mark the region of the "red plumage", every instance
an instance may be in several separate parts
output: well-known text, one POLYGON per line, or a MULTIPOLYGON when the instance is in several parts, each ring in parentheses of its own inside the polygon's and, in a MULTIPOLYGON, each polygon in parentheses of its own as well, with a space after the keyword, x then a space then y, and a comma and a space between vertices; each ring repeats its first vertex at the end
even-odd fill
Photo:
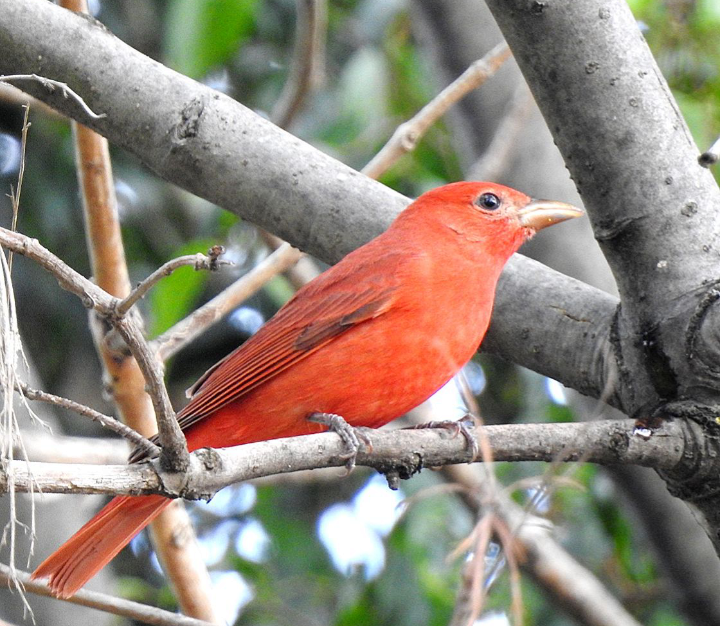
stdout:
MULTIPOLYGON (((352 253, 303 288, 251 338, 206 373, 196 385, 190 403, 177 415, 191 451, 201 447, 221 447, 323 431, 326 427, 306 419, 315 412, 339 414, 352 426, 380 427, 421 403, 450 379, 475 354, 489 323, 497 280, 507 260, 536 229, 579 215, 579 210, 560 203, 536 202, 520 192, 492 183, 455 183, 425 193, 401 213, 386 232, 352 253)), ((78 590, 171 501, 158 496, 117 497, 34 571, 33 578, 48 577, 56 595, 68 598, 78 590)))

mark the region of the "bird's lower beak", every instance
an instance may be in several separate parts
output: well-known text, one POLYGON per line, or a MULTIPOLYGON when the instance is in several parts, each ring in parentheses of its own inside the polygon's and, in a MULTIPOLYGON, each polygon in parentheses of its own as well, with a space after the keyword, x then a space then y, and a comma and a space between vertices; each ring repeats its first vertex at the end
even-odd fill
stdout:
POLYGON ((533 200, 518 212, 520 221, 523 226, 537 231, 557 223, 581 216, 585 213, 583 210, 572 205, 561 202, 542 200, 533 200))

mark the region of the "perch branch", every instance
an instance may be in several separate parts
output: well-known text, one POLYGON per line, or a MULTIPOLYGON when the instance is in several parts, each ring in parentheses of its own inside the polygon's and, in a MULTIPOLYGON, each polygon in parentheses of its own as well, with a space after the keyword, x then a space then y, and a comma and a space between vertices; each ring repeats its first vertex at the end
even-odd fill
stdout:
MULTIPOLYGON (((342 467, 345 463, 343 443, 334 433, 321 434, 266 441, 218 450, 204 449, 193 452, 189 469, 182 477, 166 472, 158 461, 127 466, 100 466, 36 463, 13 461, 7 467, 8 473, 13 473, 16 491, 30 491, 32 487, 50 493, 158 494, 189 499, 209 498, 224 486, 261 477, 324 467, 342 467)), ((681 463, 684 454, 699 452, 687 450, 694 437, 686 430, 695 427, 690 421, 667 421, 648 438, 636 433, 634 420, 607 420, 586 423, 534 424, 486 426, 481 431, 491 447, 495 461, 517 461, 574 462, 579 460, 609 465, 636 464, 668 471, 681 463)), ((357 465, 371 467, 383 473, 408 476, 422 468, 469 462, 471 454, 463 437, 449 435, 446 429, 375 431, 371 433, 372 451, 358 453, 357 465)), ((7 477, 0 474, 0 494, 7 492, 7 477)))
POLYGON ((482 58, 474 62, 470 67, 412 118, 399 126, 389 141, 361 171, 370 178, 377 178, 403 155, 414 149, 429 127, 445 114, 449 108, 470 92, 480 86, 498 70, 511 53, 505 42, 495 47, 482 58))

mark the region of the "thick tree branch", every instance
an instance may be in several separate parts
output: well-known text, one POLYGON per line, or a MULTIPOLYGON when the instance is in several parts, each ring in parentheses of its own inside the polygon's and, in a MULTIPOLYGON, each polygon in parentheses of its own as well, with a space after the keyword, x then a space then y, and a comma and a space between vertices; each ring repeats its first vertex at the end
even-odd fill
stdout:
MULTIPOLYGON (((720 224, 715 218, 720 207, 720 192, 711 174, 697 163, 698 152, 674 99, 624 0, 577 2, 562 0, 534 5, 523 0, 489 0, 489 4, 531 88, 583 198, 596 235, 615 274, 623 305, 616 326, 619 365, 633 380, 621 380, 622 406, 629 414, 667 398, 686 397, 717 400, 719 351, 717 341, 711 341, 705 355, 691 354, 686 346, 697 337, 700 344, 708 340, 700 327, 689 337, 688 323, 702 298, 717 282, 717 250, 720 246, 720 224), (571 46, 565 37, 550 37, 547 33, 573 33, 571 46), (714 391, 701 391, 705 398, 698 398, 698 390, 706 386, 714 391)), ((712 306, 707 306, 710 317, 717 316, 712 306)))
MULTIPOLYGON (((380 233, 406 204, 408 200, 287 134, 229 98, 159 65, 116 39, 106 29, 88 18, 81 18, 42 0, 0 0, 3 19, 0 25, 0 73, 35 73, 67 81, 95 109, 108 117, 92 121, 75 102, 30 83, 28 91, 64 113, 79 120, 130 151, 161 176, 265 228, 325 261, 335 262, 345 254, 380 233), (118 85, 133 85, 127 89, 118 89, 118 85)), ((544 353, 543 368, 556 372, 555 377, 571 386, 579 384, 578 370, 555 356, 555 346, 560 343, 572 344, 576 354, 584 353, 583 361, 599 360, 589 369, 599 375, 606 369, 601 361, 606 352, 578 328, 559 329, 527 311, 528 319, 543 330, 533 348, 520 340, 505 344, 503 339, 517 334, 517 329, 496 315, 490 336, 501 330, 493 349, 521 364, 538 362, 537 349, 544 353), (567 331, 578 333, 568 338, 567 331)), ((526 261, 517 256, 505 269, 513 292, 499 294, 508 300, 534 288, 542 301, 531 304, 542 312, 567 290, 574 292, 573 282, 546 269, 533 272, 543 279, 532 285, 525 275, 526 261)), ((588 289, 575 297, 588 298, 582 309, 601 312, 592 322, 600 327, 606 320, 607 298, 599 291, 588 289)), ((583 388, 599 393, 606 385, 605 379, 583 382, 583 388)))
MULTIPOLYGON (((679 110, 624 0, 607 0, 538 2, 487 0, 533 92, 590 213, 596 238, 600 241, 618 283, 621 301, 608 338, 617 364, 616 405, 631 415, 672 415, 696 420, 705 430, 698 447, 707 447, 706 460, 718 452, 716 409, 720 403, 720 341, 716 331, 720 315, 720 293, 717 289, 717 250, 720 245, 720 222, 715 218, 720 207, 720 192, 711 174, 698 163, 696 147, 679 110), (567 37, 552 37, 547 33, 565 33, 567 37)), ((682 471, 663 473, 672 493, 696 504, 706 517, 708 534, 720 555, 720 480, 700 462, 683 464, 682 471)))
MULTIPOLYGON (((189 471, 182 475, 165 472, 157 461, 127 466, 100 466, 13 462, 7 468, 14 476, 16 491, 40 490, 47 493, 161 494, 170 497, 181 496, 190 499, 207 498, 223 487, 234 483, 276 474, 326 467, 343 467, 347 461, 342 441, 333 433, 273 440, 217 450, 203 449, 192 454, 189 471)), ((604 464, 631 464, 673 470, 690 454, 699 454, 695 447, 696 424, 682 420, 665 422, 649 439, 636 433, 633 420, 610 420, 586 423, 504 425, 483 427, 482 434, 492 448, 494 460, 499 461, 593 462, 604 464)), ((468 462, 471 454, 463 437, 450 435, 446 429, 371 431, 372 452, 362 451, 357 458, 357 465, 371 467, 383 473, 405 478, 423 468, 468 462)), ((8 490, 7 475, 0 476, 0 494, 8 490)))

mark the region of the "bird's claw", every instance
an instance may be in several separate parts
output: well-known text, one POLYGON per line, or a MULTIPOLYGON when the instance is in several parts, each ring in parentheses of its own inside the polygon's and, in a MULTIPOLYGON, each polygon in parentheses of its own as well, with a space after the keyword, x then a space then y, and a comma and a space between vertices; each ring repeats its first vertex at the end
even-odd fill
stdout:
POLYGON ((480 451, 477 439, 470 429, 475 427, 475 422, 471 414, 467 414, 459 420, 447 420, 433 421, 408 427, 408 429, 417 429, 440 428, 448 430, 452 433, 453 438, 462 435, 466 442, 468 448, 472 455, 472 461, 478 458, 480 451))
POLYGON ((308 415, 307 420, 324 425, 330 430, 338 434, 348 451, 340 456, 346 461, 346 475, 350 473, 355 467, 357 455, 363 444, 371 453, 372 449, 372 444, 369 437, 362 429, 354 427, 347 423, 343 417, 337 414, 331 413, 316 412, 308 415))

